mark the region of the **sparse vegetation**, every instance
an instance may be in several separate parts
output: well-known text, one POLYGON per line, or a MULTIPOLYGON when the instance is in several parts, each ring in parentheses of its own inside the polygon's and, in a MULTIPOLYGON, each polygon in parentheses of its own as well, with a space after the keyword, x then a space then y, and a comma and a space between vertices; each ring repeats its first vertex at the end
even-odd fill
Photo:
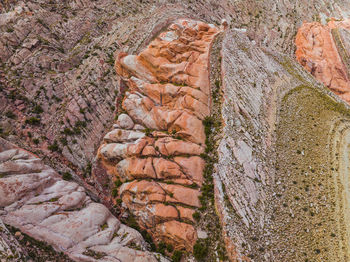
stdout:
POLYGON ((12 112, 14 111, 7 111, 5 114, 5 116, 9 118, 13 119, 17 116, 12 112))
POLYGON ((44 112, 43 108, 39 105, 35 105, 32 111, 33 113, 40 114, 44 112))
POLYGON ((172 258, 173 262, 180 262, 181 259, 183 255, 183 252, 178 250, 175 250, 172 256, 172 258))
POLYGON ((200 213, 196 211, 197 212, 192 213, 194 214, 192 215, 194 219, 198 222, 200 219, 200 213))
POLYGON ((60 149, 56 140, 55 140, 53 144, 49 145, 48 148, 50 151, 55 152, 59 151, 60 149))
POLYGON ((62 176, 62 179, 68 181, 72 180, 72 176, 71 173, 67 172, 64 172, 62 176))
POLYGON ((39 125, 40 123, 40 119, 35 117, 31 117, 25 120, 26 125, 27 124, 34 125, 39 125))
POLYGON ((193 248, 193 254, 195 258, 199 261, 201 261, 206 257, 208 253, 208 249, 207 247, 208 243, 204 243, 206 242, 202 240, 197 240, 197 241, 193 248))

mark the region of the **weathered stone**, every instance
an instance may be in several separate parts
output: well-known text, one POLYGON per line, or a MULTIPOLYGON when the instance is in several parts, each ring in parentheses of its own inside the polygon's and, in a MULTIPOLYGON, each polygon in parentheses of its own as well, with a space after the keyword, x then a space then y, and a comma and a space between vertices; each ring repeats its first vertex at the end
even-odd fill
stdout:
POLYGON ((156 255, 146 251, 146 245, 141 235, 135 230, 121 224, 104 205, 93 202, 87 194, 84 188, 73 182, 63 180, 55 171, 46 165, 34 155, 7 142, 0 138, 0 171, 1 175, 0 180, 0 207, 4 210, 0 213, 0 217, 5 223, 17 228, 23 232, 38 240, 43 241, 53 246, 55 250, 66 253, 72 259, 76 261, 98 261, 86 255, 89 250, 105 253, 102 257, 112 257, 121 261, 157 261, 156 255), (127 246, 132 243, 141 250, 132 249, 127 246), (127 234, 127 238, 120 237, 127 234))
POLYGON ((297 47, 296 54, 297 60, 314 76, 336 94, 349 103, 350 103, 350 92, 349 65, 344 64, 349 60, 347 53, 348 52, 342 43, 341 35, 339 35, 339 29, 342 29, 350 33, 350 20, 346 20, 340 22, 332 21, 327 24, 329 25, 323 25, 317 22, 309 23, 304 23, 300 28, 296 37, 295 43, 297 47))
POLYGON ((157 239, 165 241, 169 243, 173 244, 176 249, 184 249, 191 252, 194 244, 197 239, 197 235, 195 230, 192 225, 187 224, 179 222, 175 220, 167 222, 157 225, 155 229, 155 236, 157 239))
POLYGON ((117 120, 117 124, 120 128, 125 129, 132 129, 134 126, 134 124, 131 118, 126 114, 123 114, 119 115, 119 116, 117 120))
MULTIPOLYGON (((212 42, 220 30, 214 26, 210 26, 204 23, 185 19, 180 19, 168 27, 165 31, 161 33, 142 51, 137 55, 128 55, 120 52, 117 57, 115 67, 123 85, 127 85, 128 89, 122 102, 122 107, 133 120, 134 130, 144 130, 144 132, 115 129, 110 132, 104 137, 104 141, 99 150, 98 157, 111 177, 117 175, 123 182, 134 180, 123 184, 118 190, 123 202, 136 217, 141 227, 147 230, 155 238, 173 244, 177 248, 191 250, 196 239, 196 231, 194 226, 177 221, 181 219, 188 223, 194 223, 193 215, 194 209, 200 207, 199 197, 200 190, 187 187, 201 186, 203 182, 203 170, 206 162, 198 156, 204 152, 205 136, 202 120, 210 114, 209 105, 209 75, 208 68, 209 50, 212 42), (163 205, 170 202, 171 206, 163 205)), ((118 119, 116 128, 131 129, 133 124, 123 126, 122 118, 130 119, 123 114, 118 119)), ((132 121, 124 120, 126 124, 132 121)))

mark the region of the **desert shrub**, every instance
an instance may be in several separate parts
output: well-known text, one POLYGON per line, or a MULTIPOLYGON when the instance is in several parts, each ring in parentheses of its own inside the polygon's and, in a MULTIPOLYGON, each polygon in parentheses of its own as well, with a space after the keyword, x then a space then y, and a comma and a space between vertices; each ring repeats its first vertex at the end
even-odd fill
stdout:
POLYGON ((65 174, 64 172, 62 176, 63 180, 69 181, 72 180, 72 176, 69 172, 65 172, 65 174))
POLYGON ((31 117, 27 119, 26 118, 25 123, 28 124, 35 125, 39 125, 40 123, 40 119, 35 117, 31 117))
POLYGON ((32 111, 33 113, 40 114, 44 112, 43 108, 39 105, 35 105, 32 111))
POLYGON ((193 254, 196 259, 200 261, 201 261, 206 257, 208 253, 208 249, 205 243, 198 240, 194 246, 193 249, 193 254))
POLYGON ((194 212, 193 215, 192 215, 195 220, 198 221, 200 220, 200 216, 201 217, 199 212, 194 212))
POLYGON ((172 256, 172 261, 175 262, 180 262, 181 259, 183 254, 182 251, 177 250, 175 251, 174 252, 172 256))
POLYGON ((56 140, 55 139, 54 143, 48 146, 48 149, 53 152, 59 151, 59 147, 56 140))

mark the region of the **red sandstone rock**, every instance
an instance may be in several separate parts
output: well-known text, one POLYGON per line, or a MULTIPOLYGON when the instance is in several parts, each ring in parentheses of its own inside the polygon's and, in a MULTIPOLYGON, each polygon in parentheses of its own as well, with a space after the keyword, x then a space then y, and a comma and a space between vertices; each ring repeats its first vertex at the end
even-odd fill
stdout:
POLYGON ((168 29, 160 34, 142 51, 137 55, 128 55, 122 52, 118 55, 115 66, 118 75, 128 87, 123 100, 122 106, 126 113, 119 116, 117 121, 116 128, 107 134, 98 152, 99 159, 110 175, 117 176, 124 182, 133 180, 122 185, 119 190, 119 194, 123 202, 136 217, 140 226, 145 229, 158 241, 163 241, 173 244, 175 248, 191 251, 198 235, 194 226, 193 214, 200 205, 199 197, 201 189, 194 189, 186 186, 197 184, 201 186, 203 179, 204 160, 198 156, 204 152, 205 135, 202 120, 210 114, 209 106, 209 82, 208 61, 210 45, 219 29, 201 22, 181 19, 170 25, 168 29), (148 128, 142 132, 129 129, 141 126, 148 128))
POLYGON ((189 142, 171 138, 172 137, 166 137, 164 138, 158 139, 155 143, 155 147, 158 148, 159 152, 164 155, 185 155, 189 154, 194 155, 199 155, 204 152, 204 148, 196 144, 189 142))
POLYGON ((336 45, 335 40, 332 35, 332 29, 344 28, 345 29, 350 30, 350 21, 347 20, 339 22, 332 20, 326 25, 322 25, 318 22, 308 23, 304 23, 297 33, 295 42, 297 47, 296 56, 297 60, 312 74, 319 80, 328 87, 336 94, 349 103, 350 101, 350 83, 347 69, 343 62, 336 45))
POLYGON ((183 223, 173 220, 168 222, 163 223, 156 226, 154 235, 158 239, 173 244, 176 249, 184 249, 188 251, 192 251, 192 248, 195 243, 197 239, 197 235, 195 230, 193 226, 188 224, 183 223))
POLYGON ((200 185, 202 185, 203 181, 203 172, 205 165, 205 161, 201 158, 197 156, 193 156, 191 157, 176 157, 175 156, 174 161, 180 165, 185 173, 186 174, 188 175, 191 180, 200 185))

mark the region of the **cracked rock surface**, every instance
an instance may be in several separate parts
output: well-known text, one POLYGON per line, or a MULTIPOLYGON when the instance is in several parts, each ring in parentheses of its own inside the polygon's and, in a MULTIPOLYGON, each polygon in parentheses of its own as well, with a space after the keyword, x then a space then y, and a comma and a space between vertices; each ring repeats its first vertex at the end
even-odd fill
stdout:
POLYGON ((146 245, 141 235, 137 231, 122 224, 110 212, 104 205, 92 201, 83 187, 74 182, 63 180, 59 174, 45 164, 33 154, 17 147, 1 138, 0 143, 0 217, 3 222, 16 228, 37 240, 43 241, 51 245, 57 251, 63 252, 75 261, 158 261, 156 255, 146 251, 146 245))
POLYGON ((325 25, 317 22, 303 24, 298 31, 295 42, 297 48, 296 53, 296 57, 301 65, 331 90, 336 94, 349 103, 350 103, 350 81, 349 77, 350 61, 349 50, 350 28, 350 19, 340 20, 330 19, 332 20, 325 25))
POLYGON ((172 244, 177 248, 191 250, 197 238, 193 217, 194 209, 200 207, 199 196, 203 178, 204 161, 199 155, 204 152, 205 142, 204 128, 202 121, 209 113, 210 97, 208 63, 210 47, 213 40, 221 30, 213 25, 187 19, 181 19, 176 21, 160 34, 138 55, 119 54, 116 63, 116 70, 120 78, 128 87, 121 105, 125 113, 119 115, 116 128, 105 135, 103 144, 99 148, 98 157, 114 179, 120 179, 123 183, 119 189, 119 194, 123 202, 136 217, 141 227, 149 232, 158 241, 162 240, 172 244), (147 131, 135 130, 134 125, 143 126, 147 131))

